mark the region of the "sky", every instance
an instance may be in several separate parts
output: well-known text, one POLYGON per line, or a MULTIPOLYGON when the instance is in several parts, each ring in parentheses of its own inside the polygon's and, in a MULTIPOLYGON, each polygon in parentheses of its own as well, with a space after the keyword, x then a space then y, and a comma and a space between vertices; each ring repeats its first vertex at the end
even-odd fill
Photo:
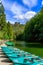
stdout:
POLYGON ((2 0, 2 3, 4 7, 6 16, 6 20, 9 21, 10 21, 10 23, 14 24, 16 22, 20 22, 21 24, 25 24, 27 20, 28 21, 29 20, 37 14, 37 11, 38 13, 43 5, 43 0, 2 0))

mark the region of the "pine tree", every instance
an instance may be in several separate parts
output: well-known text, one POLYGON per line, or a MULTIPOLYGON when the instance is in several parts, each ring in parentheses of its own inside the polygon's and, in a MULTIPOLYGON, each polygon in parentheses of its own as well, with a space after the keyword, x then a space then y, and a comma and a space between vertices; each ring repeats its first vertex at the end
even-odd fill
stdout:
POLYGON ((0 0, 0 32, 4 33, 3 34, 3 39, 6 33, 7 27, 6 20, 6 16, 4 12, 4 8, 2 2, 0 0))

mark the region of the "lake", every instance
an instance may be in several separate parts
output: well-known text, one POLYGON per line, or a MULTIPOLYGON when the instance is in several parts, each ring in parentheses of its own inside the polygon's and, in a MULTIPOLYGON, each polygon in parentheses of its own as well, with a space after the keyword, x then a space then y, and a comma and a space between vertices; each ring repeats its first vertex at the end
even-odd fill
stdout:
POLYGON ((22 50, 26 51, 39 56, 43 57, 43 45, 40 43, 33 42, 35 43, 31 42, 19 41, 15 41, 15 45, 16 47, 21 49, 22 50))

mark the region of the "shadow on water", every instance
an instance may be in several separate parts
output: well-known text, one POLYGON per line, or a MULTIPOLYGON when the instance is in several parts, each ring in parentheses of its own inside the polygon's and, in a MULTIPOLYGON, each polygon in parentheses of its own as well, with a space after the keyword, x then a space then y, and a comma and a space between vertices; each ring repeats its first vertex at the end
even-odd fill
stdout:
POLYGON ((41 43, 35 42, 31 42, 19 41, 14 42, 16 43, 16 46, 28 47, 33 48, 31 47, 38 48, 43 48, 43 44, 41 43))

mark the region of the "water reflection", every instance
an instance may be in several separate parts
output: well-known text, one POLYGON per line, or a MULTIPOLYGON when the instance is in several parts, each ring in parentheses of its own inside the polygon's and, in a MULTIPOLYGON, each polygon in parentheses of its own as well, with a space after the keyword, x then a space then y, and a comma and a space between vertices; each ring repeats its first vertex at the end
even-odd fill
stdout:
POLYGON ((15 43, 20 46, 25 47, 26 47, 26 42, 24 41, 16 41, 15 43))
POLYGON ((14 42, 16 43, 16 46, 22 47, 26 47, 33 48, 31 47, 38 48, 43 48, 43 44, 35 42, 31 42, 19 41, 14 42))

